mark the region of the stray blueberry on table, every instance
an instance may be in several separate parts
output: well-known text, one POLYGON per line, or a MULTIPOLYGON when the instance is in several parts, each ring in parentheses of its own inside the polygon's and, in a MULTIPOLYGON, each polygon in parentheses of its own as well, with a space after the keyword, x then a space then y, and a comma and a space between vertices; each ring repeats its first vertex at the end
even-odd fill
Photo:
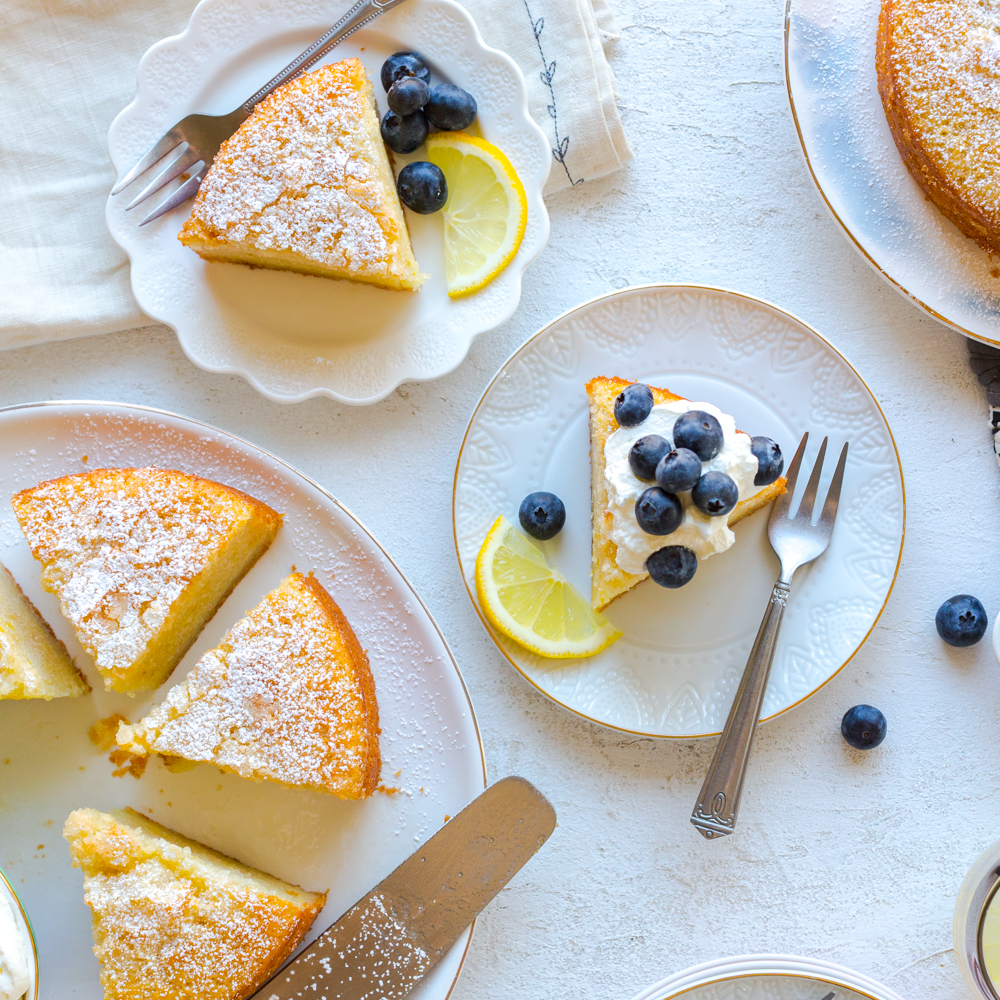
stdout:
POLYGON ((435 128, 448 131, 457 131, 468 127, 475 120, 477 113, 477 104, 473 96, 461 88, 451 84, 440 84, 431 88, 429 98, 424 109, 429 120, 435 128))
POLYGON ((670 492, 676 493, 692 489, 702 475, 702 462, 694 452, 686 448, 677 448, 664 455, 655 471, 655 478, 659 486, 670 492))
POLYGON ((701 512, 709 516, 721 516, 730 513, 738 501, 738 487, 732 478, 723 472, 712 471, 700 477, 692 489, 692 501, 701 512))
POLYGON ((663 587, 674 589, 681 587, 688 583, 695 574, 697 567, 697 556, 692 550, 682 546, 667 546, 656 551, 649 556, 646 563, 646 569, 653 581, 663 587))
POLYGON ((642 423, 649 415, 653 406, 653 396, 650 387, 642 383, 635 383, 626 387, 616 398, 614 406, 614 415, 619 425, 625 427, 635 426, 642 423))
POLYGON ((555 495, 548 492, 540 491, 527 495, 521 503, 519 510, 519 521, 526 533, 539 540, 547 540, 559 533, 565 522, 566 513, 563 502, 555 495))
POLYGON ((981 602, 971 595, 960 594, 950 598, 941 605, 937 612, 935 622, 938 634, 947 644, 958 647, 971 646, 978 642, 986 632, 988 621, 986 612, 981 602))
POLYGON ((649 535, 666 535, 672 533, 680 524, 683 518, 683 508, 676 496, 657 487, 651 487, 643 492, 636 501, 634 508, 635 518, 640 528, 649 535))
POLYGON ((430 214, 440 210, 447 200, 447 186, 445 176, 439 167, 427 161, 418 161, 406 165, 400 172, 397 181, 397 191, 402 203, 412 210, 420 214, 430 214))
POLYGON ((692 451, 703 461, 709 461, 719 454, 724 444, 723 430, 717 418, 707 412, 696 410, 691 410, 682 414, 674 424, 674 444, 676 448, 686 448, 692 451))
POLYGON ((387 103, 390 110, 402 116, 411 114, 421 109, 427 102, 430 90, 426 82, 416 77, 402 77, 390 86, 387 96, 387 103))
POLYGON ((669 441, 659 435, 652 434, 643 436, 634 442, 628 454, 628 461, 631 469, 637 478, 648 481, 654 479, 658 465, 663 457, 670 451, 671 447, 669 441))
POLYGON ((404 77, 416 77, 428 84, 430 79, 430 70, 424 58, 418 53, 411 51, 396 52, 386 60, 381 69, 380 77, 383 89, 388 93, 393 83, 404 77))
POLYGON ((755 436, 751 438, 751 451, 758 461, 758 471, 754 480, 754 486, 766 486, 771 484, 779 478, 784 468, 784 462, 780 447, 774 440, 764 436, 755 436))
POLYGON ((846 712, 841 723, 841 732, 844 739, 850 746, 862 750, 872 749, 882 743, 887 733, 887 721, 882 712, 873 706, 862 704, 853 707, 846 712))
POLYGON ((382 138, 386 145, 396 153, 404 154, 412 152, 426 140, 429 130, 427 120, 421 111, 405 116, 400 115, 390 110, 386 112, 381 122, 380 129, 382 138))

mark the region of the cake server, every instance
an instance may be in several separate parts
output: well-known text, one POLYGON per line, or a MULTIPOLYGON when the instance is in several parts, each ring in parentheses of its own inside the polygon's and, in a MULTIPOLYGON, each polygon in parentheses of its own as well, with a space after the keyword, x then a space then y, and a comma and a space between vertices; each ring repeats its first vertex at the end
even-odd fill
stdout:
POLYGON ((190 175, 172 194, 161 202, 139 225, 145 225, 193 197, 197 192, 222 143, 233 134, 248 117, 257 104, 281 85, 313 66, 345 38, 386 11, 400 4, 405 0, 356 0, 344 16, 332 27, 236 109, 225 115, 190 114, 178 122, 161 137, 112 189, 112 195, 118 194, 140 176, 171 153, 184 146, 183 150, 141 190, 125 210, 133 209, 186 171, 190 175))
POLYGON ((404 997, 445 954, 454 941, 550 836, 557 820, 553 807, 532 784, 520 777, 507 777, 489 787, 254 994, 251 1000, 391 1000, 404 997))

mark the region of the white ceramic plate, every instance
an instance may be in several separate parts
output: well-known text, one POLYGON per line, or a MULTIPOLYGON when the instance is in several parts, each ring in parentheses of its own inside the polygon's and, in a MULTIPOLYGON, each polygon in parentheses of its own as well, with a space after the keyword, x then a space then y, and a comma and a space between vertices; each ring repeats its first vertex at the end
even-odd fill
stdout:
MULTIPOLYGON (((519 503, 526 494, 543 488, 558 494, 567 506, 567 523, 560 535, 543 545, 549 558, 583 594, 589 595, 591 542, 589 436, 585 382, 596 375, 620 376, 666 387, 693 400, 713 402, 736 417, 737 427, 776 439, 790 458, 804 430, 813 434, 809 465, 826 433, 835 457, 846 438, 851 445, 836 530, 827 553, 795 576, 764 704, 765 719, 787 710, 826 683, 854 654, 878 619, 894 580, 902 547, 904 508, 902 473, 891 432, 875 399, 851 365, 813 329, 768 303, 733 292, 699 286, 651 285, 622 290, 585 303, 552 322, 517 351, 494 378, 474 412, 457 463, 453 508, 456 549, 469 592, 475 604, 474 563, 484 535, 500 512, 516 523, 519 503)), ((544 660, 491 630, 501 650, 526 679, 558 703, 592 721, 642 735, 690 738, 720 732, 780 566, 766 539, 767 512, 759 512, 736 526, 737 545, 703 562, 689 585, 673 592, 646 581, 608 607, 607 616, 625 636, 592 659, 544 660)), ((836 464, 828 460, 825 484, 836 464)))
MULTIPOLYGON (((100 1000, 102 995, 80 873, 72 868, 60 828, 72 808, 133 806, 169 826, 262 869, 310 889, 329 889, 328 904, 314 925, 312 936, 325 928, 485 787, 485 766, 473 710, 453 656, 426 608, 394 563, 362 525, 324 490, 278 459, 244 441, 203 424, 165 412, 112 403, 49 403, 0 410, 0 558, 72 652, 94 689, 90 697, 0 703, 0 862, 31 915, 40 954, 40 1000, 100 1000), (162 690, 135 698, 107 693, 52 596, 40 590, 38 570, 7 501, 14 492, 48 478, 92 468, 145 464, 180 468, 244 489, 286 515, 276 540, 214 616, 162 690), (91 724, 117 711, 135 721, 243 614, 290 572, 293 562, 300 571, 313 570, 345 612, 370 656, 381 716, 384 785, 401 791, 351 803, 317 792, 290 790, 272 783, 254 783, 203 764, 187 774, 171 774, 155 759, 140 780, 112 777, 112 765, 87 739, 91 724)), ((469 929, 414 995, 424 1000, 444 1000, 455 982, 472 934, 469 929)))
POLYGON ((704 963, 668 977, 638 994, 633 1000, 723 1000, 819 1000, 834 988, 837 1000, 902 1000, 897 994, 868 977, 841 966, 819 960, 780 955, 749 955, 704 963))
MULTIPOLYGON (((507 320, 519 302, 522 273, 548 241, 549 222, 541 194, 552 160, 547 140, 528 114, 524 79, 510 57, 486 46, 469 14, 454 0, 409 0, 342 42, 326 61, 359 56, 372 79, 381 110, 386 108, 378 74, 385 57, 401 49, 418 49, 429 59, 437 81, 448 79, 473 93, 480 111, 472 130, 505 150, 522 180, 528 199, 528 225, 520 250, 505 271, 482 291, 458 301, 447 298, 441 217, 406 213, 416 257, 429 279, 417 293, 391 291, 347 282, 205 261, 177 241, 176 235, 190 211, 190 202, 140 230, 147 205, 124 212, 139 184, 108 200, 106 215, 110 232, 131 258, 131 287, 142 310, 173 328, 190 360, 205 370, 243 375, 259 392, 278 402, 292 402, 323 393, 345 403, 364 404, 380 400, 402 382, 438 378, 460 365, 475 337, 507 320)), ((112 122, 108 151, 120 177, 168 127, 193 110, 214 114, 230 112, 334 23, 346 8, 343 0, 200 0, 183 34, 162 40, 147 51, 138 66, 136 99, 112 122)), ((423 156, 422 147, 413 156, 397 157, 397 166, 423 156)))
POLYGON ((880 0, 787 0, 785 27, 786 80, 791 107, 807 164, 826 204, 859 251, 891 285, 937 319, 974 338, 993 343, 1000 342, 1000 274, 995 260, 944 218, 908 172, 893 141, 878 93, 875 63, 876 33, 880 0))

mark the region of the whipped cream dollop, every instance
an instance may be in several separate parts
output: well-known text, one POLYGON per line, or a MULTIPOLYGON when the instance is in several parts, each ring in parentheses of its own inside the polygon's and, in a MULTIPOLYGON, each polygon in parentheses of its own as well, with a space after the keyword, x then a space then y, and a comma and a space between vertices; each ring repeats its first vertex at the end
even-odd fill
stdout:
POLYGON ((0 1000, 20 1000, 26 993, 31 983, 29 968, 31 948, 26 935, 14 913, 13 907, 6 897, 6 887, 0 883, 0 1000))
POLYGON ((616 562, 621 569, 632 574, 644 574, 646 560, 654 552, 666 546, 678 545, 689 548, 701 559, 726 550, 735 542, 735 536, 728 526, 728 515, 713 517, 704 514, 694 506, 689 490, 678 494, 683 510, 683 520, 675 531, 667 535, 649 535, 636 522, 634 511, 636 501, 645 490, 657 484, 637 479, 628 463, 628 454, 635 441, 647 435, 658 434, 673 443, 673 425, 682 414, 692 410, 705 411, 718 419, 724 434, 723 447, 715 458, 701 464, 703 473, 718 471, 729 475, 737 485, 740 501, 758 491, 753 482, 758 470, 758 461, 752 453, 750 436, 736 430, 734 418, 709 403, 678 400, 655 405, 646 420, 636 426, 619 428, 608 436, 605 446, 605 476, 609 501, 608 508, 613 517, 612 537, 617 547, 616 562))

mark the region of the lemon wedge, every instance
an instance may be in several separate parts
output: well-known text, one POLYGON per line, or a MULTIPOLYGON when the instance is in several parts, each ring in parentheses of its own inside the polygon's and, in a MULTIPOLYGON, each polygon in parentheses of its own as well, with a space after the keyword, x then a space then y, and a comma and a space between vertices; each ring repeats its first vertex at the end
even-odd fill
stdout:
POLYGON ((491 282, 509 264, 521 244, 527 220, 527 202, 523 186, 510 162, 501 150, 482 139, 460 132, 437 132, 427 138, 427 158, 445 174, 448 196, 443 210, 448 297, 457 298, 471 294, 491 282))
POLYGON ((623 635, 604 616, 592 610, 589 602, 553 568, 548 565, 542 552, 501 514, 489 531, 478 553, 476 564, 476 585, 480 603, 488 619, 498 630, 529 650, 548 658, 589 657, 599 652, 623 635))

